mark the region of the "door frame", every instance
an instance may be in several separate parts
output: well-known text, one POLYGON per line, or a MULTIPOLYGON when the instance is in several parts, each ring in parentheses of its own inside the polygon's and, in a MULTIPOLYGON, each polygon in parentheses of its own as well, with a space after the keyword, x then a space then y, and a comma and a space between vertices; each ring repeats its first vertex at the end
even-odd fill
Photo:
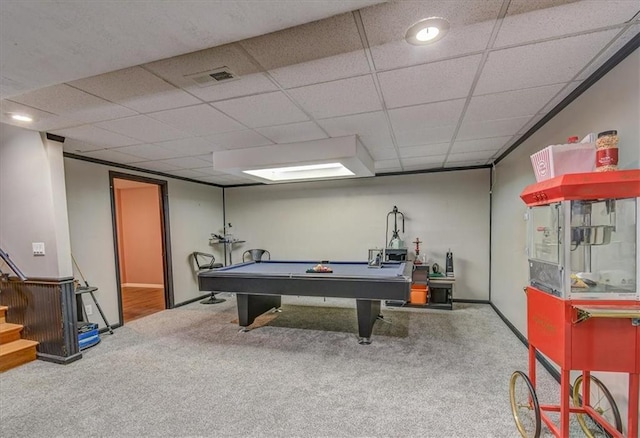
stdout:
POLYGON ((125 325, 124 324, 119 253, 118 249, 119 247, 116 214, 116 203, 114 183, 114 179, 121 179, 157 185, 159 189, 160 217, 161 223, 162 245, 163 273, 165 304, 166 309, 172 309, 175 305, 174 298, 170 233, 169 220, 168 191, 168 184, 166 180, 162 180, 114 171, 109 171, 109 177, 111 204, 111 212, 113 233, 115 264, 118 298, 118 308, 121 325, 125 325))

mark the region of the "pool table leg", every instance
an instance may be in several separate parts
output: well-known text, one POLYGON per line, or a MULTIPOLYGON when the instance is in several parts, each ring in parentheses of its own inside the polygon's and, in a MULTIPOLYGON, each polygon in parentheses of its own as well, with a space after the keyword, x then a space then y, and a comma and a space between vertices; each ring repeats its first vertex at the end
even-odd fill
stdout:
POLYGON ((237 293, 236 295, 238 311, 238 322, 240 327, 247 327, 253 323, 256 317, 261 315, 272 308, 279 308, 281 305, 281 296, 277 295, 254 295, 237 293))
POLYGON ((371 335, 374 323, 380 314, 381 302, 380 300, 376 300, 356 299, 357 307, 357 312, 359 336, 359 343, 362 344, 367 345, 371 343, 371 335))

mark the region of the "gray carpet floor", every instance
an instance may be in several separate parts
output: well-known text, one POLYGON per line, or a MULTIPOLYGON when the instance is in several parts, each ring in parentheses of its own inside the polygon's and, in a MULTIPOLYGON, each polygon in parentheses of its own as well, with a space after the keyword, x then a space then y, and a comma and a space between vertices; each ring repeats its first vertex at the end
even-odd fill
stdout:
MULTIPOLYGON (((83 359, 66 366, 37 361, 0 374, 0 437, 143 437, 475 437, 519 437, 511 414, 508 385, 510 376, 514 370, 527 371, 527 350, 488 305, 456 304, 453 311, 393 308, 384 308, 385 321, 376 324, 404 325, 402 329, 373 334, 371 345, 359 345, 351 324, 342 324, 342 315, 336 315, 335 331, 325 325, 314 327, 312 322, 301 328, 294 323, 262 324, 247 333, 238 332, 234 297, 226 293, 227 302, 215 305, 195 303, 142 318, 117 329, 113 335, 103 334, 101 343, 83 352, 83 359)), ((283 303, 292 306, 353 307, 352 322, 356 320, 354 300, 283 297, 283 303)), ((542 367, 538 366, 538 395, 543 403, 557 402, 560 387, 542 367)))

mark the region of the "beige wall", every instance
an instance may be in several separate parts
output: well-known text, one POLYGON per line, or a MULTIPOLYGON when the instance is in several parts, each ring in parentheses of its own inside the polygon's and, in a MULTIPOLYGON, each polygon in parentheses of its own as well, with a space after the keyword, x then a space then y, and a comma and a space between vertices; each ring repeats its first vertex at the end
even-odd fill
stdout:
MULTIPOLYGON (((217 250, 209 245, 209 235, 222 226, 223 220, 221 188, 143 173, 124 171, 118 168, 68 158, 64 159, 67 187, 68 209, 72 251, 85 277, 90 284, 99 288, 96 294, 111 324, 119 323, 114 245, 109 180, 110 170, 168 181, 169 228, 171 235, 171 260, 173 268, 173 283, 175 303, 181 303, 201 296, 189 255, 194 251, 211 252, 217 250)), ((99 316, 94 313, 89 319, 103 326, 99 316)), ((221 252, 216 257, 223 257, 221 252)))
MULTIPOLYGON (((526 300, 522 289, 528 282, 525 223, 524 216, 527 208, 518 196, 525 187, 535 181, 529 156, 548 145, 562 143, 570 136, 577 135, 581 138, 591 132, 595 133, 616 128, 620 136, 619 167, 624 168, 639 168, 640 159, 640 50, 633 53, 545 125, 496 166, 492 200, 492 243, 491 247, 492 261, 492 277, 491 300, 495 305, 521 333, 526 334, 526 300)), ((626 391, 627 375, 614 375, 601 376, 621 407, 626 409, 628 401, 626 391)))
POLYGON ((412 242, 418 237, 423 241, 421 252, 426 252, 430 262, 436 262, 444 268, 446 251, 452 249, 456 278, 455 299, 489 300, 489 169, 473 170, 405 175, 323 182, 284 184, 230 188, 225 190, 226 214, 227 222, 231 222, 235 237, 247 241, 243 246, 237 246, 233 256, 234 263, 241 261, 242 253, 247 248, 261 248, 269 250, 274 259, 313 260, 366 260, 370 248, 382 248, 391 236, 394 221, 389 217, 389 230, 386 237, 387 214, 396 206, 405 216, 405 230, 404 239, 411 253, 415 247, 412 242))
POLYGON ((39 133, 0 123, 0 247, 11 256, 12 260, 27 277, 55 279, 72 277, 72 266, 69 250, 69 233, 67 215, 67 205, 62 154, 62 144, 46 140, 39 133), (45 246, 45 256, 33 256, 32 242, 43 242, 45 246))

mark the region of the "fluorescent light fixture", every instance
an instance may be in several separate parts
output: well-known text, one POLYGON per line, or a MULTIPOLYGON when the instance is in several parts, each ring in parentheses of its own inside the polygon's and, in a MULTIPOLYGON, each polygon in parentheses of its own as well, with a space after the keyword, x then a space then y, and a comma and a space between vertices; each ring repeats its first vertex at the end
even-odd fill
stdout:
POLYGON ((355 135, 350 136, 250 148, 219 151, 213 152, 213 169, 265 183, 289 182, 371 176, 375 174, 373 160, 366 149, 355 135))
POLYGON ((23 114, 13 113, 12 115, 11 113, 11 118, 14 120, 22 122, 32 122, 33 120, 33 118, 27 115, 23 114))
POLYGON ((354 173, 345 167, 340 163, 321 164, 265 169, 247 170, 242 172, 261 178, 267 179, 274 182, 281 181, 287 181, 303 179, 316 179, 354 176, 354 173))
POLYGON ((410 27, 407 31, 405 38, 407 42, 413 45, 424 45, 433 43, 443 38, 451 26, 446 19, 438 17, 431 17, 419 21, 410 27))

